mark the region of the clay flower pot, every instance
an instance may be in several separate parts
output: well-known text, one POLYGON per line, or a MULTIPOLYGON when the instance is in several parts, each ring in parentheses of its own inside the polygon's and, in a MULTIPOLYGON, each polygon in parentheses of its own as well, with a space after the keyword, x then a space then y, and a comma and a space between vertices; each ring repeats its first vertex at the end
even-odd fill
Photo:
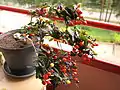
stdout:
MULTIPOLYGON (((33 61, 35 60, 36 56, 33 46, 31 45, 26 46, 22 48, 6 48, 2 46, 4 45, 0 45, 0 51, 2 52, 5 59, 4 68, 5 73, 11 76, 16 77, 27 77, 33 75, 35 72, 34 65, 33 61)), ((13 34, 18 30, 12 30, 14 31, 10 31, 1 35, 0 36, 0 40, 1 40, 5 37, 9 35, 13 34)), ((7 43, 9 43, 8 41, 7 43)))

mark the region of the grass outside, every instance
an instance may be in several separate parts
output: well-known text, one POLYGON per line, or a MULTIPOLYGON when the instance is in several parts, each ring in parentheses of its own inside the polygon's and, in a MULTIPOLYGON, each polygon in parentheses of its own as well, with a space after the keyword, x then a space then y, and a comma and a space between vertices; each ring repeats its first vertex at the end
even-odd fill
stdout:
MULTIPOLYGON (((103 29, 99 28, 92 27, 86 26, 81 25, 81 27, 80 25, 81 29, 86 30, 87 33, 94 38, 98 39, 97 40, 97 41, 104 42, 116 43, 120 43, 120 33, 113 31, 103 29)), ((66 29, 62 27, 64 27, 64 24, 60 22, 59 21, 58 26, 62 29, 66 29)))
POLYGON ((93 27, 84 26, 80 27, 84 30, 86 30, 88 34, 94 38, 98 39, 97 40, 97 41, 104 42, 108 42, 120 44, 120 33, 118 32, 107 30, 93 27))
POLYGON ((82 29, 86 30, 88 34, 94 38, 98 39, 97 40, 97 41, 106 42, 115 42, 115 40, 114 36, 115 32, 103 29, 91 27, 86 26, 82 26, 82 29))

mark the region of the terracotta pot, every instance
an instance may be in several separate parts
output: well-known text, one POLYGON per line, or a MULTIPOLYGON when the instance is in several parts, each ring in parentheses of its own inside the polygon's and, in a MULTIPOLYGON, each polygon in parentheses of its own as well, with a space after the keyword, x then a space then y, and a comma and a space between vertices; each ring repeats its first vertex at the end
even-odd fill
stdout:
MULTIPOLYGON (((10 70, 12 73, 13 74, 17 76, 18 74, 18 76, 22 75, 26 75, 32 73, 34 71, 34 67, 33 67, 34 65, 33 60, 35 59, 36 55, 34 49, 32 45, 30 45, 24 48, 14 49, 11 48, 7 49, 1 46, 0 47, 0 51, 2 52, 5 59, 5 61, 7 65, 7 66, 10 70)), ((4 34, 0 35, 0 39, 1 39, 7 35, 15 33, 17 30, 12 30, 14 31, 10 31, 4 34)))

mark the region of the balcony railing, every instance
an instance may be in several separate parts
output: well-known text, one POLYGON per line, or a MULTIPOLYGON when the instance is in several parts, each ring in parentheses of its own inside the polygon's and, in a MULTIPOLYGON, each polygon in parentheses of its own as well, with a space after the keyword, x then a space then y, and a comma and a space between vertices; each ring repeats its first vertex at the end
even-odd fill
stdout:
MULTIPOLYGON (((105 70, 116 73, 120 74, 120 65, 118 65, 111 63, 105 62, 104 60, 100 60, 96 59, 92 61, 90 62, 92 63, 87 64, 98 68, 105 70)), ((87 20, 87 24, 85 24, 83 25, 90 26, 100 28, 110 30, 116 31, 120 32, 120 26, 118 25, 116 25, 108 23, 101 22, 99 21, 100 22, 97 21, 87 20)), ((30 11, 25 9, 16 8, 2 5, 0 5, 0 10, 4 10, 18 13, 30 15, 30 11)), ((64 19, 54 17, 51 19, 58 20, 62 20, 64 19)), ((78 25, 82 23, 79 21, 75 22, 73 21, 74 24, 78 24, 78 25)))

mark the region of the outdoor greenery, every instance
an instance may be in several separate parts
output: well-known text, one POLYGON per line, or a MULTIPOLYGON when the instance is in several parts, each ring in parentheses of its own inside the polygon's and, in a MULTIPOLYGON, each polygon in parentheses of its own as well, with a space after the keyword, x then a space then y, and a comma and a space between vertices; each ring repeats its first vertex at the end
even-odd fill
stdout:
MULTIPOLYGON (((116 32, 111 30, 107 30, 99 28, 92 27, 88 26, 81 25, 79 26, 78 24, 78 27, 82 29, 83 30, 84 30, 91 36, 95 38, 96 38, 97 41, 101 42, 105 42, 116 43, 120 43, 120 33, 118 32, 116 32)), ((64 25, 62 22, 57 22, 58 27, 62 28, 60 29, 64 31, 65 30, 64 25)))
POLYGON ((88 31, 86 32, 91 35, 93 37, 97 39, 97 41, 104 42, 108 42, 120 44, 120 33, 118 32, 107 30, 99 28, 90 27, 86 26, 82 26, 81 28, 88 31))
POLYGON ((91 27, 83 26, 82 25, 82 29, 86 30, 88 34, 89 34, 93 37, 97 39, 97 41, 104 42, 115 42, 115 37, 114 36, 115 32, 111 31, 98 28, 91 27))

